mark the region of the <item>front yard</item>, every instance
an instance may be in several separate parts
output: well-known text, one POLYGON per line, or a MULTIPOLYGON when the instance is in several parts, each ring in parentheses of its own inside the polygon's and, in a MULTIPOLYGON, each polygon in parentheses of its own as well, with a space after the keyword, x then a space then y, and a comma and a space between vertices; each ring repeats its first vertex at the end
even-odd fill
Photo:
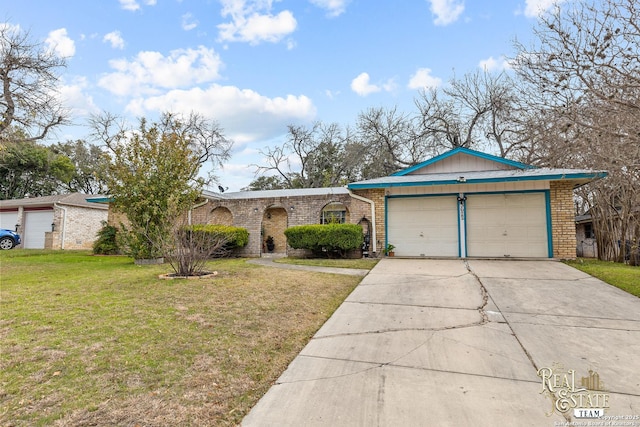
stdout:
POLYGON ((158 280, 158 274, 169 272, 168 266, 136 266, 130 258, 90 256, 89 252, 15 250, 0 252, 0 426, 49 425, 236 425, 265 392, 316 331, 360 281, 359 277, 277 269, 248 264, 242 258, 211 262, 210 268, 219 272, 215 278, 196 280, 158 280))

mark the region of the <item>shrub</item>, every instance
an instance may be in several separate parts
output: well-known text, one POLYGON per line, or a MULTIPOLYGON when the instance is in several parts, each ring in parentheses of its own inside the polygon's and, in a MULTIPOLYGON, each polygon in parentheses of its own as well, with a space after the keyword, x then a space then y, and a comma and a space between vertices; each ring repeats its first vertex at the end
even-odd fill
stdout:
POLYGON ((210 225, 199 224, 187 227, 193 232, 198 233, 203 233, 218 237, 226 241, 226 245, 227 249, 230 249, 243 247, 248 244, 249 234, 246 228, 221 225, 210 225))
POLYGON ((363 243, 363 234, 362 227, 356 224, 316 224, 290 227, 284 231, 289 246, 296 249, 307 249, 312 251, 316 255, 332 256, 336 254, 341 257, 345 256, 347 251, 361 248, 363 243))
POLYGON ((106 221, 102 221, 102 228, 98 231, 96 240, 93 245, 93 253, 101 255, 113 255, 120 254, 120 249, 117 240, 117 227, 110 225, 108 225, 106 221))

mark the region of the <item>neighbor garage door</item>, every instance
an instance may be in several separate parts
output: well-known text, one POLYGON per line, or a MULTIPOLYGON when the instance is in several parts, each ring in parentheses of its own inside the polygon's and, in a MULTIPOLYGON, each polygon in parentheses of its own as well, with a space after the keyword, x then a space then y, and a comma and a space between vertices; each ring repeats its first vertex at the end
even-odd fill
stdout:
POLYGON ((12 211, 10 212, 4 212, 0 213, 0 228, 14 230, 17 223, 18 211, 12 211))
POLYGON ((31 249, 42 249, 45 245, 45 232, 51 231, 51 225, 53 221, 53 211, 33 211, 31 212, 25 212, 25 219, 23 241, 23 247, 31 249))
POLYGON ((388 215, 387 220, 387 236, 388 242, 396 246, 395 253, 399 256, 459 256, 458 235, 457 196, 438 196, 436 197, 390 198, 387 202, 388 215))
POLYGON ((549 257, 547 230, 546 205, 544 193, 515 193, 513 194, 467 195, 466 207, 467 255, 485 257, 549 257))

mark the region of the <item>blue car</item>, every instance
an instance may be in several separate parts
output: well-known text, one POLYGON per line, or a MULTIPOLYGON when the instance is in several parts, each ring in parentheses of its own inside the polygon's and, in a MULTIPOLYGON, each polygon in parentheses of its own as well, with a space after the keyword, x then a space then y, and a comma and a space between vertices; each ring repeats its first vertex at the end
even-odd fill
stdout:
POLYGON ((0 250, 8 250, 13 248, 17 245, 21 243, 21 239, 19 234, 11 230, 5 229, 0 229, 0 250))

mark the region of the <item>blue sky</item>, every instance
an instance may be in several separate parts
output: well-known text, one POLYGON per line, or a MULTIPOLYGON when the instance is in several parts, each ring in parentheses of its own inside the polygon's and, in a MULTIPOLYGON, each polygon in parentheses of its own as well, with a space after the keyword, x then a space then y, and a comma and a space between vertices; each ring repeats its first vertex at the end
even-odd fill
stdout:
POLYGON ((507 58, 513 55, 513 41, 529 42, 538 13, 552 6, 552 0, 246 0, 3 0, 4 21, 17 26, 68 59, 68 68, 62 73, 61 92, 75 125, 58 131, 55 140, 85 138, 89 132, 85 121, 90 114, 106 111, 134 120, 138 117, 156 118, 161 111, 184 112, 196 111, 218 122, 234 142, 233 156, 217 174, 222 184, 235 192, 254 179, 254 169, 248 165, 262 162, 258 150, 285 141, 288 124, 310 124, 317 120, 352 126, 361 112, 371 107, 397 107, 402 111, 413 111, 413 100, 422 88, 446 85, 449 79, 484 67, 496 72, 508 67, 507 58))

